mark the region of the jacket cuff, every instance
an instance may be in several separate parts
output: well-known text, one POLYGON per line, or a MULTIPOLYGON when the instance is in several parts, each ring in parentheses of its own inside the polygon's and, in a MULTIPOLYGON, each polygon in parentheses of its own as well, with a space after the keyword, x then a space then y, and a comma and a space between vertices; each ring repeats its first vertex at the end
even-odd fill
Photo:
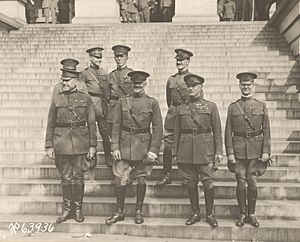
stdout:
POLYGON ((117 144, 111 144, 111 149, 112 151, 119 150, 119 145, 117 144))
POLYGON ((53 143, 52 140, 46 140, 45 143, 45 148, 48 148, 53 147, 53 143))
POLYGON ((226 148, 226 154, 227 156, 231 154, 235 154, 234 153, 233 147, 228 147, 230 148, 226 148))
POLYGON ((160 148, 161 147, 157 147, 151 146, 149 151, 155 153, 155 154, 159 154, 160 148))
POLYGON ((97 146, 97 140, 95 139, 90 139, 90 146, 98 147, 97 146))

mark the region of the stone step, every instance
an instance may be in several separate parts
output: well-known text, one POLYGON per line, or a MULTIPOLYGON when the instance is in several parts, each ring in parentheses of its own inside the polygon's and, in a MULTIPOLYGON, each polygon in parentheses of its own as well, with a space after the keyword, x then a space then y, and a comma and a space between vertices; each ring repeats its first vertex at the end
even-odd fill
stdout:
MULTIPOLYGON (((34 151, 43 150, 44 148, 44 139, 42 138, 37 138, 33 137, 29 138, 25 138, 19 137, 21 138, 14 138, 16 139, 8 138, 6 139, 0 138, 0 151, 8 151, 12 150, 19 151, 34 151)), ((272 153, 299 153, 300 151, 300 141, 286 141, 280 140, 278 141, 272 141, 272 147, 271 149, 272 153)), ((100 140, 98 140, 98 145, 97 149, 98 151, 102 151, 102 144, 100 140)), ((293 121, 297 121, 299 120, 295 120, 293 121)))
MULTIPOLYGON (((226 65, 218 66, 220 65, 204 63, 206 64, 198 64, 200 63, 193 64, 193 68, 201 68, 201 72, 203 73, 216 71, 217 73, 222 72, 235 73, 239 73, 241 69, 245 69, 254 68, 259 72, 271 72, 275 73, 280 72, 286 72, 291 70, 291 65, 282 65, 278 63, 270 65, 266 64, 267 65, 259 65, 259 63, 255 62, 248 64, 242 64, 236 63, 230 64, 230 62, 227 62, 226 65)), ((43 67, 39 67, 39 69, 32 67, 13 67, 2 69, 0 69, 1 75, 14 74, 20 74, 25 73, 23 74, 39 73, 43 74, 48 73, 52 73, 57 75, 59 70, 57 67, 49 67, 45 66, 43 67)), ((163 66, 155 66, 155 62, 153 61, 152 65, 148 64, 153 67, 153 73, 159 72, 163 74, 163 68, 166 68, 167 73, 172 73, 174 70, 174 68, 170 66, 161 67, 163 66)), ((296 71, 293 72, 298 74, 300 72, 298 69, 296 73, 296 71)), ((144 64, 142 61, 142 65, 144 64)))
MULTIPOLYGON (((213 230, 206 222, 202 221, 191 226, 186 226, 184 218, 146 218, 143 225, 135 225, 133 217, 126 217, 125 221, 119 222, 111 226, 104 225, 104 222, 107 217, 92 216, 87 216, 83 224, 77 223, 73 220, 68 220, 67 222, 59 224, 52 224, 55 227, 54 232, 63 232, 67 231, 71 233, 79 233, 83 234, 88 232, 94 234, 114 234, 134 236, 177 238, 181 238, 196 239, 200 242, 203 240, 207 241, 211 240, 215 241, 219 240, 226 241, 245 241, 256 240, 268 242, 298 242, 300 235, 299 220, 292 220, 294 221, 276 219, 272 220, 261 220, 259 228, 255 229, 249 225, 239 228, 234 225, 233 219, 219 219, 219 227, 213 230)), ((12 222, 14 226, 16 221, 20 224, 26 226, 30 226, 29 223, 47 223, 54 222, 58 216, 34 215, 30 216, 26 215, 3 215, 0 219, 0 230, 6 230, 12 222)), ((45 233, 49 238, 52 234, 45 233)), ((25 240, 30 241, 30 237, 25 240)), ((165 240, 159 240, 160 242, 165 240)))
MULTIPOLYGON (((203 68, 213 66, 217 66, 221 68, 228 67, 237 67, 237 66, 250 68, 257 67, 264 65, 265 68, 270 67, 278 66, 283 67, 291 67, 294 65, 294 61, 290 61, 279 58, 276 60, 274 60, 274 56, 269 56, 265 58, 257 60, 256 61, 254 56, 252 59, 248 58, 241 57, 240 60, 233 57, 222 57, 222 61, 220 61, 220 56, 215 56, 207 60, 197 59, 195 62, 194 59, 192 65, 197 66, 203 66, 203 68)), ((17 62, 7 62, 0 63, 0 68, 8 68, 12 70, 10 71, 20 70, 20 67, 14 67, 23 63, 22 70, 27 69, 30 71, 34 68, 40 68, 43 70, 51 71, 56 70, 60 67, 59 61, 45 62, 25 62, 25 63, 21 61, 17 62)), ((147 61, 148 65, 156 65, 158 60, 152 59, 147 61)), ((173 63, 169 61, 171 57, 165 58, 165 62, 170 62, 165 66, 172 66, 173 68, 173 63)), ((144 58, 141 56, 131 56, 137 61, 141 60, 144 58)), ((105 65, 113 64, 112 60, 105 61, 105 65)), ((164 62, 164 60, 160 60, 158 61, 164 62)), ((80 62, 85 62, 84 60, 80 62)))
MULTIPOLYGON (((278 60, 287 61, 291 58, 287 55, 279 55, 279 51, 274 51, 254 50, 250 50, 253 48, 249 48, 249 52, 245 53, 244 49, 233 49, 231 50, 226 48, 226 50, 220 48, 215 50, 214 52, 212 48, 205 49, 203 48, 195 50, 195 55, 192 62, 197 62, 197 60, 202 60, 206 59, 211 60, 219 60, 218 56, 223 58, 223 59, 228 61, 249 60, 254 60, 252 59, 270 61, 278 60)), ((14 57, 8 55, 2 62, 3 64, 16 63, 22 62, 26 65, 31 64, 46 64, 53 65, 53 63, 57 63, 61 60, 60 56, 56 56, 50 57, 46 59, 39 57, 14 57)), ((167 49, 161 49, 157 58, 158 61, 170 60, 170 58, 174 57, 174 53, 170 52, 169 48, 167 49)), ((103 52, 103 63, 105 63, 113 56, 109 49, 103 52)), ((78 59, 82 60, 86 60, 87 56, 85 52, 80 52, 81 48, 75 52, 78 59)), ((140 54, 140 52, 136 53, 136 52, 131 54, 135 55, 140 54)), ((31 52, 30 50, 27 51, 31 52)))
MULTIPOLYGON (((53 160, 48 159, 44 154, 43 150, 33 151, 18 151, 13 150, 9 151, 0 151, 0 161, 4 160, 3 164, 13 164, 24 165, 25 162, 28 165, 53 165, 53 160)), ((273 161, 272 166, 277 167, 295 167, 299 166, 300 158, 299 154, 280 153, 276 153, 272 152, 272 159, 273 161)), ((103 154, 103 152, 98 152, 97 155, 98 165, 105 165, 103 154)), ((226 158, 225 153, 222 161, 222 165, 226 165, 226 158)), ((162 153, 160 153, 159 160, 162 166, 162 153)))
MULTIPOLYGON (((12 196, 25 196, 29 195, 40 196, 57 196, 62 194, 60 180, 38 179, 3 179, 0 184, 0 191, 1 195, 12 196)), ((281 200, 299 200, 299 195, 300 183, 290 182, 292 183, 284 182, 281 183, 277 182, 258 182, 257 186, 260 199, 281 200)), ((167 186, 159 187, 155 186, 155 181, 148 181, 147 197, 152 198, 187 198, 188 196, 186 187, 182 185, 181 181, 176 181, 167 186)), ((91 180, 87 180, 86 183, 85 193, 87 196, 98 197, 114 197, 114 185, 112 185, 110 180, 95 180, 92 178, 91 180)), ((236 182, 232 181, 214 182, 216 199, 235 199, 236 182)), ((128 195, 129 197, 134 195, 135 185, 128 187, 128 195)), ((198 185, 203 189, 201 183, 198 185)))
MULTIPOLYGON (((28 107, 34 108, 50 107, 50 99, 45 100, 41 100, 38 102, 35 100, 1 100, 0 98, 0 108, 19 108, 23 107, 30 108, 28 107)), ((300 104, 297 100, 291 101, 284 100, 280 101, 269 101, 263 100, 265 101, 268 108, 269 109, 288 109, 293 108, 298 109, 300 108, 300 104)), ((228 105, 238 98, 234 99, 226 100, 214 98, 212 101, 214 101, 217 105, 219 109, 224 109, 228 108, 228 105)), ((153 98, 158 98, 154 95, 150 93, 149 95, 155 97, 153 98)), ((276 120, 271 120, 275 123, 276 123, 276 120)))
MULTIPOLYGON (((0 78, 5 80, 9 79, 41 79, 52 78, 58 83, 60 79, 60 74, 56 68, 56 71, 52 73, 44 73, 40 72, 32 73, 0 73, 0 78)), ((236 80, 235 75, 240 72, 245 70, 243 69, 239 69, 235 71, 229 70, 227 68, 226 72, 219 72, 217 67, 212 71, 205 71, 198 67, 192 67, 191 71, 202 75, 206 78, 228 78, 234 81, 236 80), (201 74, 205 72, 205 75, 201 74)), ((300 78, 300 72, 290 72, 290 70, 285 71, 269 70, 263 70, 257 71, 262 75, 269 79, 277 79, 277 78, 281 79, 294 78, 292 79, 300 78)), ((158 67, 154 67, 151 71, 148 66, 146 71, 150 70, 150 74, 155 73, 166 73, 163 80, 166 80, 170 74, 175 73, 174 68, 170 68, 164 71, 161 69, 155 69, 158 67)), ((131 68, 136 69, 141 69, 141 65, 137 68, 134 66, 130 65, 131 68)))
MULTIPOLYGON (((241 95, 239 90, 233 90, 226 93, 226 91, 232 89, 236 89, 239 87, 235 86, 234 87, 221 85, 219 86, 213 86, 209 85, 211 86, 207 86, 203 89, 204 91, 204 98, 208 100, 236 100, 240 98, 241 95)), ((25 92, 6 92, 0 91, 0 101, 3 100, 50 100, 53 92, 30 92, 29 89, 31 88, 27 88, 25 92)), ((295 103, 299 103, 299 99, 297 94, 275 93, 261 93, 262 89, 268 89, 268 87, 258 88, 258 92, 256 92, 255 96, 258 100, 273 101, 284 102, 288 101, 289 102, 293 102, 292 105, 295 103)), ((151 92, 155 93, 155 95, 165 94, 165 91, 161 90, 153 89, 151 92)))
MULTIPOLYGON (((27 234, 20 231, 15 234, 11 234, 8 230, 0 230, 0 237, 5 239, 5 241, 19 241, 34 242, 38 241, 51 242, 73 242, 75 237, 77 242, 86 242, 87 238, 88 237, 84 237, 85 233, 75 232, 57 232, 45 233, 37 232, 36 228, 31 235, 26 238, 27 234)), ((120 241, 125 242, 159 242, 163 241, 174 242, 232 242, 232 240, 203 240, 176 238, 172 238, 164 237, 166 238, 158 237, 150 237, 130 236, 126 234, 121 235, 107 234, 97 234, 93 233, 88 238, 88 242, 97 242, 101 241, 110 242, 120 241)))
MULTIPOLYGON (((50 165, 34 165, 26 164, 22 165, 14 164, 7 162, 5 165, 4 161, 0 166, 0 179, 60 179, 60 176, 54 164, 50 165)), ((300 182, 300 167, 280 167, 272 166, 267 169, 265 174, 259 178, 259 182, 300 182)), ((96 169, 91 174, 87 174, 87 178, 92 177, 96 180, 111 180, 113 177, 113 175, 110 168, 105 165, 97 165, 96 169)), ((215 174, 214 180, 219 181, 235 181, 235 177, 234 173, 229 172, 226 165, 226 161, 222 161, 219 166, 219 170, 215 174)), ((146 180, 157 181, 162 179, 164 175, 161 165, 156 165, 153 169, 152 173, 146 180)), ((172 181, 181 181, 182 179, 178 172, 177 165, 173 165, 172 170, 172 181)), ((103 156, 101 162, 99 160, 97 164, 103 164, 103 156)))
MULTIPOLYGON (((37 120, 36 126, 32 127, 26 127, 31 121, 26 123, 22 123, 22 126, 18 121, 18 125, 12 125, 11 127, 5 126, 0 126, 0 137, 3 139, 14 139, 19 140, 20 138, 27 139, 34 138, 38 138, 42 140, 45 138, 46 129, 38 127, 39 123, 43 122, 39 115, 35 117, 32 117, 32 120, 37 120)), ((300 141, 300 131, 295 130, 293 127, 287 127, 283 129, 279 126, 278 128, 272 127, 271 132, 272 141, 300 141)), ((8 120, 7 123, 11 122, 15 124, 14 120, 18 119, 22 120, 26 117, 13 116, 9 119, 5 119, 8 120)), ((222 130, 225 131, 225 116, 221 118, 222 124, 222 130)), ((103 139, 97 131, 98 141, 103 139)), ((269 116, 272 118, 278 118, 278 116, 269 116)), ((45 118, 46 120, 46 115, 45 118)))
MULTIPOLYGON (((33 109, 30 107, 22 107, 24 108, 14 107, 10 108, 4 107, 0 107, 0 117, 2 118, 6 117, 7 119, 10 118, 14 119, 16 118, 25 117, 29 117, 37 119, 42 119, 47 118, 49 107, 41 107, 33 109)), ((289 117, 289 113, 297 113, 297 109, 285 110, 280 110, 273 108, 268 108, 268 113, 270 117, 275 118, 289 117)), ((218 108, 219 112, 219 114, 223 117, 227 116, 227 107, 222 107, 224 108, 218 108)), ((163 113, 167 110, 166 104, 164 104, 160 99, 161 109, 163 113)), ((213 100, 214 99, 210 99, 206 98, 209 100, 213 100)), ((1 133, 1 129, 0 127, 0 131, 1 133)), ((258 99, 261 100, 263 99, 258 99)))
MULTIPOLYGON (((8 214, 14 215, 12 214, 45 215, 60 215, 62 208, 62 197, 58 196, 0 196, 0 202, 1 206, 0 213, 1 215, 8 214)), ((191 212, 190 203, 188 198, 182 198, 170 199, 166 198, 160 199, 154 199, 148 198, 146 193, 146 197, 144 202, 143 211, 145 217, 180 218, 187 218, 191 212)), ((259 219, 287 219, 289 220, 300 219, 300 214, 297 210, 297 205, 298 201, 282 201, 258 200, 256 208, 256 213, 259 219)), ((110 216, 114 210, 116 205, 115 197, 89 197, 85 196, 83 203, 83 213, 87 216, 110 216)), ((216 214, 217 218, 225 218, 229 219, 238 217, 239 213, 239 209, 237 204, 236 199, 215 199, 214 213, 216 214)), ((125 208, 127 216, 134 216, 136 199, 132 197, 126 197, 125 201, 126 203, 125 208)), ((200 206, 201 216, 205 216, 205 208, 203 196, 204 195, 200 194, 200 206)))

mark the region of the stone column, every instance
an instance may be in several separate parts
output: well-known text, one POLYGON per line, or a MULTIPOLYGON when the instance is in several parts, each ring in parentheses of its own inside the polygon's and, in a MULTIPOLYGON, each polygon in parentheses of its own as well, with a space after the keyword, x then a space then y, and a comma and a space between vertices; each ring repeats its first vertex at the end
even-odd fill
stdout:
POLYGON ((23 0, 0 0, 0 9, 1 13, 22 23, 26 23, 25 6, 25 1, 23 0))
POLYGON ((175 16, 174 16, 172 21, 174 22, 189 23, 196 23, 213 22, 217 22, 219 18, 218 19, 217 12, 217 0, 175 0, 175 16))
POLYGON ((117 1, 118 0, 75 0, 75 16, 72 21, 72 23, 116 23, 120 22, 119 5, 117 1))

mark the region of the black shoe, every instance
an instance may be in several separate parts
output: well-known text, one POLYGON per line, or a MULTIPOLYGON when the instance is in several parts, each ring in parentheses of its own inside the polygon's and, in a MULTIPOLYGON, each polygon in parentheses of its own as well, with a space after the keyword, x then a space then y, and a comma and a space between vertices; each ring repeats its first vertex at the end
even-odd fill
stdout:
POLYGON ((76 204, 77 202, 74 202, 76 206, 74 211, 74 215, 75 221, 80 223, 84 221, 85 217, 82 214, 82 203, 79 202, 80 203, 76 204))
POLYGON ((65 209, 61 215, 56 219, 56 223, 61 223, 67 220, 72 218, 72 214, 73 216, 72 210, 65 209))
POLYGON ((171 184, 172 182, 171 176, 170 172, 167 172, 161 181, 159 181, 155 184, 158 186, 166 185, 167 184, 171 184))
POLYGON ((236 222, 236 226, 241 227, 243 227, 247 221, 247 218, 245 214, 243 212, 239 217, 237 221, 236 222))
POLYGON ((213 228, 219 227, 218 226, 218 222, 215 217, 214 215, 209 215, 207 216, 206 217, 206 222, 213 228))
POLYGON ((254 214, 250 214, 248 218, 248 223, 254 227, 256 228, 259 227, 259 222, 257 220, 255 215, 254 214))
POLYGON ((115 211, 111 217, 105 221, 106 226, 107 225, 111 225, 119 221, 123 221, 125 218, 125 214, 123 209, 123 211, 119 210, 115 211))
POLYGON ((136 210, 135 219, 135 223, 138 224, 142 224, 144 221, 143 214, 142 210, 136 210))
POLYGON ((201 220, 200 215, 200 213, 193 213, 188 219, 185 224, 188 225, 190 225, 195 224, 195 223, 200 221, 201 220))

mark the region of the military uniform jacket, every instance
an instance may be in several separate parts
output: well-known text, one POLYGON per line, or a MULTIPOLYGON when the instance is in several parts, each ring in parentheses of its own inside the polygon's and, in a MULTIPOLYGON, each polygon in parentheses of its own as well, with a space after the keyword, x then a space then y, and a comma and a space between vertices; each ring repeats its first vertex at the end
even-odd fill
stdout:
POLYGON ((197 101, 185 103, 178 107, 175 123, 173 155, 177 156, 177 163, 194 164, 205 164, 212 161, 211 157, 215 155, 223 155, 222 148, 221 123, 218 110, 216 104, 202 99, 197 100, 197 101), (194 133, 185 133, 184 130, 192 130, 194 133), (205 132, 201 133, 201 130, 205 132))
POLYGON ((227 119, 225 129, 225 141, 226 151, 227 155, 234 154, 236 159, 253 159, 261 157, 262 153, 266 153, 270 154, 271 141, 269 120, 268 113, 265 103, 257 100, 251 97, 252 98, 243 98, 229 105, 228 110, 227 119), (244 118, 237 105, 239 103, 246 116, 247 116, 257 132, 258 131, 262 130, 262 134, 252 137, 242 137, 233 134, 236 132, 246 133, 249 132, 253 132, 253 129, 251 129, 244 119, 244 118))
POLYGON ((131 94, 132 90, 132 83, 130 79, 131 78, 126 75, 130 72, 134 70, 130 68, 126 67, 118 69, 118 68, 114 70, 110 73, 108 75, 108 79, 110 95, 109 105, 108 110, 108 114, 107 121, 109 122, 113 122, 114 112, 118 99, 118 98, 123 97, 129 94, 131 94))
POLYGON ((188 89, 184 80, 184 76, 190 72, 186 72, 182 74, 178 73, 171 76, 169 78, 167 82, 166 89, 166 98, 168 107, 168 111, 166 115, 164 125, 165 129, 172 130, 170 131, 174 130, 176 111, 177 113, 177 107, 182 103, 188 100, 189 99, 188 90, 188 89))
POLYGON ((48 116, 45 145, 46 148, 53 147, 56 154, 63 155, 70 155, 85 154, 89 152, 89 146, 97 146, 96 129, 94 108, 92 102, 91 97, 87 94, 81 91, 76 90, 64 94, 58 90, 61 90, 61 84, 58 84, 54 89, 48 116), (73 109, 81 121, 86 121, 87 125, 76 127, 57 127, 57 124, 80 122, 67 107, 66 101, 69 107, 73 109))
POLYGON ((129 96, 119 99, 116 107, 114 120, 112 134, 112 150, 116 150, 118 149, 121 151, 122 159, 129 160, 143 160, 149 151, 158 154, 159 152, 162 139, 163 131, 161 112, 158 101, 144 94, 140 97, 129 96), (138 128, 137 124, 134 121, 130 114, 130 110, 129 106, 131 107, 132 113, 139 125, 141 129, 148 129, 152 126, 152 132, 137 133, 135 134, 124 130, 123 127, 129 128, 133 127, 138 128))
MULTIPOLYGON (((102 117, 106 117, 107 115, 108 110, 109 94, 109 89, 107 77, 107 72, 103 69, 99 67, 99 68, 88 67, 82 71, 79 78, 80 82, 85 83, 88 92, 91 96, 94 104, 95 105, 96 117, 100 116, 102 117)), ((81 85, 80 83, 79 86, 81 85)))

